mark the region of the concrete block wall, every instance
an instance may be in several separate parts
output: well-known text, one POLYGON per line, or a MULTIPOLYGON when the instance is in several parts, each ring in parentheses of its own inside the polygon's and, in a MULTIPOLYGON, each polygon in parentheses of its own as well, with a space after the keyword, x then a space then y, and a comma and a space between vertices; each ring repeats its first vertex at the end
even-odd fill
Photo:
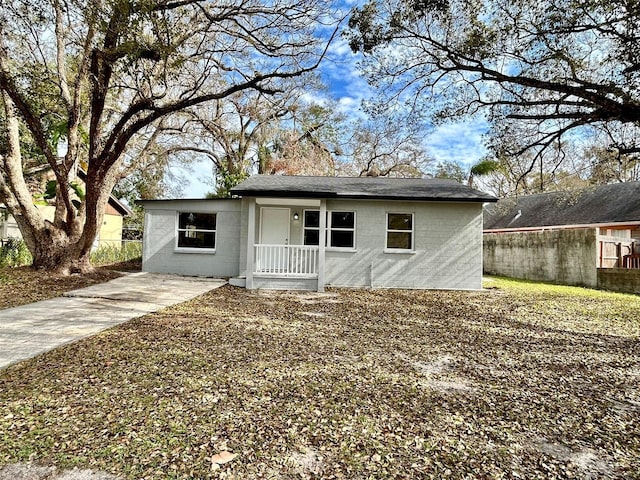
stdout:
POLYGON ((236 199, 218 200, 173 200, 145 202, 145 225, 143 243, 143 271, 199 276, 220 277, 231 277, 239 274, 241 210, 241 201, 236 199), (216 252, 183 252, 176 250, 177 211, 216 213, 216 252))
POLYGON ((640 294, 640 270, 634 269, 611 268, 609 269, 598 269, 598 288, 605 290, 615 291, 620 292, 640 294))
POLYGON ((598 288, 597 263, 597 232, 595 228, 585 228, 583 229, 568 229, 527 232, 497 233, 488 233, 483 235, 483 248, 484 272, 488 274, 563 284, 598 288))
POLYGON ((337 286, 360 286, 380 288, 455 289, 481 289, 482 276, 482 206, 476 203, 410 202, 327 200, 327 210, 356 212, 356 245, 354 250, 344 251, 328 248, 326 252, 326 284, 337 286), (414 213, 414 251, 404 253, 385 251, 386 231, 386 213, 414 213))
MULTIPOLYGON (((482 208, 480 203, 409 202, 327 200, 327 211, 356 211, 355 249, 326 249, 325 276, 327 285, 386 288, 480 289, 482 280, 482 208), (410 253, 385 250, 387 213, 414 213, 414 248, 410 253)), ((230 277, 245 273, 246 265, 248 199, 237 200, 173 200, 145 202, 145 227, 143 265, 145 271, 193 275, 230 277), (217 212, 216 252, 189 253, 177 251, 175 247, 177 211, 217 212)), ((292 229, 292 244, 302 242, 302 229, 296 225, 292 229)))

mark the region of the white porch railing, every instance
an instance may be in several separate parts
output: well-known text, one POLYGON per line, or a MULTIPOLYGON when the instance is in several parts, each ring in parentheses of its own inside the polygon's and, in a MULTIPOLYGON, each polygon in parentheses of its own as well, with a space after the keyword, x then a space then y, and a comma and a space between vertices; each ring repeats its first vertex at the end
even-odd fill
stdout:
POLYGON ((278 276, 293 277, 312 277, 317 276, 318 270, 318 246, 292 245, 275 245, 255 244, 255 257, 254 274, 269 274, 278 276))

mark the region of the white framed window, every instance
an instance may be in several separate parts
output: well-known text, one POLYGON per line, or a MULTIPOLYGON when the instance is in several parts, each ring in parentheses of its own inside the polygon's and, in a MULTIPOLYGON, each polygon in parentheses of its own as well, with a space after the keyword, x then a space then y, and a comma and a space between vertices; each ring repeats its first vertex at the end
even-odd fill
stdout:
POLYGON ((389 250, 404 251, 413 251, 414 247, 414 217, 412 213, 387 213, 386 217, 386 243, 385 248, 389 250))
POLYGON ((178 212, 176 249, 180 250, 211 251, 215 250, 216 246, 216 231, 217 215, 213 213, 185 212, 178 212))
POLYGON ((303 215, 303 245, 319 245, 320 233, 320 214, 319 210, 304 210, 303 215))
POLYGON ((351 211, 327 211, 327 247, 336 248, 344 248, 351 249, 355 248, 355 212, 351 211))
MULTIPOLYGON (((330 248, 355 249, 355 212, 351 211, 327 211, 326 216, 326 241, 325 245, 330 248)), ((304 210, 303 235, 303 245, 318 245, 321 237, 320 228, 320 214, 319 210, 304 210)))

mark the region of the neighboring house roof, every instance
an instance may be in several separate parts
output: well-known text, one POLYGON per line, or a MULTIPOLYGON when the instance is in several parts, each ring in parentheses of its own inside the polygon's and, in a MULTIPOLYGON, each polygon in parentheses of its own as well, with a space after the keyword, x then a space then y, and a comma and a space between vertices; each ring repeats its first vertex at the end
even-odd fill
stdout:
POLYGON ((571 192, 555 192, 501 199, 496 204, 485 207, 484 214, 484 231, 531 229, 538 229, 542 227, 570 227, 591 225, 640 224, 640 182, 629 182, 598 186, 571 192))
POLYGON ((115 210, 123 216, 127 216, 132 214, 132 210, 125 204, 120 201, 115 197, 112 195, 110 195, 108 202, 115 210))
MULTIPOLYGON (((123 203, 119 200, 112 194, 110 194, 108 204, 114 208, 120 215, 125 216, 130 216, 133 212, 127 205, 123 203)), ((83 170, 78 170, 78 176, 84 183, 86 180, 86 172, 83 170)))
POLYGON ((452 180, 438 179, 371 177, 324 177, 302 176, 254 175, 230 190, 232 194, 241 196, 264 197, 327 198, 377 199, 398 200, 474 202, 495 202, 498 198, 452 180))

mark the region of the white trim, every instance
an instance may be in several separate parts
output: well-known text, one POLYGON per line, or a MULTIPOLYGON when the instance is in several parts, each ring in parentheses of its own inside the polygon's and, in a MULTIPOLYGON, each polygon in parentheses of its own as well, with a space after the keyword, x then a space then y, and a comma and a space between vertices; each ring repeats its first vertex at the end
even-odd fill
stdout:
POLYGON ((357 214, 356 210, 327 210, 327 220, 325 240, 327 250, 336 251, 357 251, 357 214), (353 232, 353 245, 350 247, 336 247, 331 245, 331 232, 334 231, 353 232), (340 228, 342 227, 332 228, 331 222, 332 213, 353 213, 353 228, 340 228))
POLYGON ((414 212, 407 212, 387 211, 385 214, 385 244, 384 253, 415 253, 415 216, 414 212), (392 248, 388 247, 388 233, 410 233, 411 248, 407 249, 401 248, 392 248), (389 229, 389 214, 394 215, 411 215, 411 230, 389 229))
POLYGON ((312 199, 279 198, 259 197, 255 199, 257 205, 282 205, 304 207, 306 206, 311 207, 315 207, 319 208, 320 204, 320 200, 312 199))
POLYGON ((302 212, 303 213, 302 218, 302 225, 301 232, 300 245, 308 245, 304 243, 305 237, 305 230, 318 230, 318 246, 322 237, 320 233, 321 229, 320 227, 321 223, 319 218, 319 223, 318 227, 306 227, 305 223, 306 213, 307 211, 311 211, 318 212, 320 217, 320 210, 313 208, 308 208, 310 209, 305 208, 302 212))
POLYGON ((204 248, 184 247, 174 247, 174 253, 179 254, 215 254, 217 249, 213 248, 204 248))
POLYGON ((319 223, 319 228, 320 230, 319 237, 318 268, 317 291, 321 293, 325 291, 325 259, 326 241, 322 241, 323 236, 326 239, 326 218, 327 220, 326 200, 322 199, 320 204, 319 215, 320 216, 319 223))
POLYGON ((254 262, 255 258, 254 254, 255 234, 255 216, 256 204, 255 199, 249 197, 248 212, 247 244, 247 250, 245 270, 245 287, 248 289, 253 289, 253 278, 254 262))

